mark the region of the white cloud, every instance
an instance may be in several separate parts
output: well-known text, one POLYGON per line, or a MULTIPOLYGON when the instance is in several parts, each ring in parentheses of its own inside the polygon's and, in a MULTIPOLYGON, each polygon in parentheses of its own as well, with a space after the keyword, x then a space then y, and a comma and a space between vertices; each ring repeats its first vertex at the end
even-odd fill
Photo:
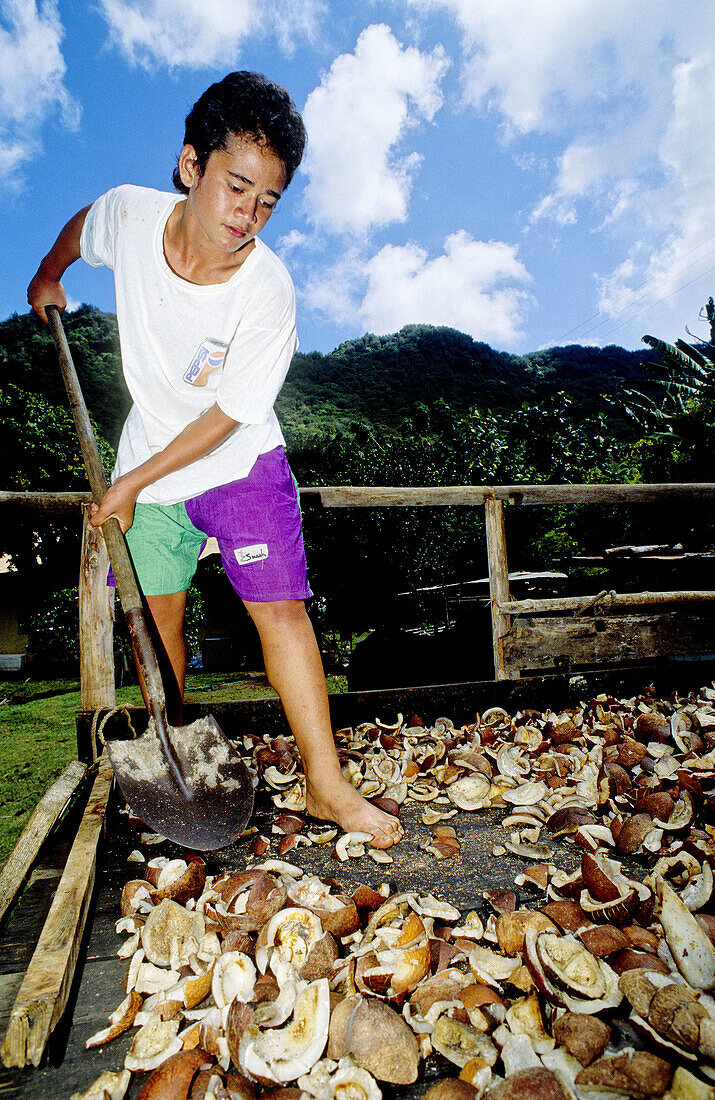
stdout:
MULTIPOLYGON (((715 109, 715 4, 706 0, 532 0, 408 0, 416 8, 449 11, 461 30, 464 55, 462 85, 465 102, 500 119, 503 138, 523 152, 532 136, 545 135, 557 147, 551 182, 531 212, 531 224, 550 221, 561 227, 584 222, 591 231, 607 229, 613 240, 622 239, 625 254, 610 274, 602 276, 600 306, 616 317, 616 304, 636 306, 670 295, 708 265, 699 263, 698 244, 711 236, 715 206, 714 147, 707 134, 715 109), (639 285, 653 279, 651 289, 639 285)), ((704 291, 703 284, 693 285, 688 301, 674 296, 673 307, 681 316, 704 291)))
POLYGON ((446 237, 443 254, 431 259, 417 243, 404 246, 387 245, 369 259, 361 259, 354 249, 310 286, 307 297, 313 308, 334 320, 354 323, 358 320, 363 329, 378 334, 394 332, 410 322, 450 326, 498 346, 514 346, 522 335, 520 325, 531 298, 522 287, 531 280, 528 272, 517 256, 516 248, 503 242, 474 240, 467 231, 461 230, 446 237))
POLYGON ((279 238, 276 244, 276 250, 280 257, 285 261, 288 256, 296 250, 309 246, 310 240, 307 235, 296 229, 294 229, 279 238))
POLYGON ((275 37, 284 53, 291 53, 298 43, 313 40, 325 8, 324 0, 301 0, 300 5, 288 0, 265 0, 260 5, 248 0, 100 0, 100 7, 108 24, 113 41, 129 61, 149 68, 158 65, 199 68, 234 64, 249 39, 275 37))
POLYGON ((309 178, 304 197, 304 210, 309 222, 324 231, 362 233, 374 227, 406 220, 412 181, 419 159, 416 153, 400 152, 400 143, 411 126, 433 119, 442 102, 440 83, 448 65, 441 46, 428 53, 402 46, 386 25, 372 25, 360 34, 354 53, 338 56, 319 86, 309 95, 303 114, 309 138, 303 169, 309 178))
POLYGON ((670 54, 683 57, 706 33, 710 0, 641 0, 473 0, 409 0, 417 9, 440 8, 452 14, 463 32, 465 55, 463 82, 465 96, 473 105, 498 111, 513 132, 563 132, 602 114, 605 107, 618 108, 623 101, 648 103, 643 93, 659 83, 670 54))
POLYGON ((39 151, 42 126, 49 116, 59 114, 63 124, 72 128, 78 124, 79 108, 64 85, 66 67, 60 47, 64 33, 55 0, 45 0, 38 6, 35 0, 0 0, 0 170, 6 183, 18 184, 23 166, 39 151))
POLYGON ((676 67, 673 78, 673 113, 659 148, 660 158, 669 171, 668 186, 648 201, 651 218, 655 216, 667 232, 658 247, 651 249, 635 246, 627 260, 599 282, 600 308, 615 317, 628 313, 645 314, 658 301, 668 301, 679 326, 695 323, 697 312, 694 305, 689 306, 694 315, 684 317, 679 291, 690 290, 687 301, 702 303, 712 289, 715 243, 715 147, 706 137, 708 121, 715 113, 715 58, 708 53, 676 67), (709 273, 711 279, 706 283, 700 276, 709 273))

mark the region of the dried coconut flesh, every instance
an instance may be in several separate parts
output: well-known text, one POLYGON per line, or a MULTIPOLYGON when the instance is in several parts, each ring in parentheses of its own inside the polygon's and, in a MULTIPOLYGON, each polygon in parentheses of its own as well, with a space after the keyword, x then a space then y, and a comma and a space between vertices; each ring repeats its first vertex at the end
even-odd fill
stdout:
MULTIPOLYGON (((223 1082, 231 1072, 253 1077, 258 1088, 296 1082, 317 1100, 349 1092, 375 1100, 373 1078, 399 1086, 408 1054, 420 1064, 434 1050, 442 1052, 444 1076, 471 1084, 475 1095, 514 1096, 537 1082, 556 1090, 543 1095, 613 1096, 715 1097, 715 1001, 709 992, 715 980, 715 907, 710 870, 715 850, 708 814, 715 785, 715 690, 683 700, 598 698, 562 714, 508 715, 500 709, 459 730, 444 718, 428 729, 415 723, 366 724, 341 735, 354 783, 364 783, 373 755, 388 778, 403 777, 384 788, 409 800, 410 780, 419 775, 421 796, 435 786, 445 798, 450 786, 475 774, 488 780, 488 803, 510 807, 509 833, 524 828, 527 850, 556 813, 567 837, 576 837, 588 813, 599 828, 575 841, 584 848, 580 870, 570 876, 543 862, 525 878, 526 899, 485 889, 485 905, 462 913, 449 898, 360 887, 355 893, 359 926, 330 937, 320 919, 335 919, 334 886, 283 860, 267 858, 253 868, 266 890, 279 884, 284 907, 248 931, 232 930, 218 920, 221 885, 231 880, 209 876, 184 903, 159 901, 155 887, 134 888, 138 913, 119 925, 132 936, 150 926, 151 961, 138 948, 131 964, 137 978, 168 987, 148 996, 130 1024, 139 992, 129 1002, 118 988, 119 1007, 101 1037, 111 1058, 111 1031, 138 1027, 126 1067, 146 1074, 181 1050, 204 1049, 214 1075, 223 1082), (646 885, 622 871, 619 837, 626 823, 656 793, 661 848, 648 851, 652 869, 646 885), (616 1021, 624 1020, 644 1049, 617 1049, 612 1040, 616 1021), (207 993, 201 1004, 188 1008, 185 989, 188 977, 207 993), (658 751, 637 738, 643 728, 664 730, 658 751), (160 917, 174 906, 203 924, 160 917), (292 897, 318 902, 317 912, 294 905, 292 897), (628 784, 609 763, 617 763, 627 775, 628 784)), ((296 770, 290 741, 248 740, 256 769, 296 770)), ((187 882, 177 860, 164 878, 187 882)))

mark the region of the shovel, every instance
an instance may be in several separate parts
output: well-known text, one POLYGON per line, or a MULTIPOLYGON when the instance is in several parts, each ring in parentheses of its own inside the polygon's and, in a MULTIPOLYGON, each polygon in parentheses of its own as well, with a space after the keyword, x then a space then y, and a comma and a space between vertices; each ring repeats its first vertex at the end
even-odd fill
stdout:
MULTIPOLYGON (((150 720, 146 733, 133 740, 114 740, 106 746, 119 787, 132 810, 148 825, 176 843, 201 852, 227 846, 236 840, 245 828, 253 809, 253 789, 250 774, 234 745, 225 736, 213 716, 207 715, 186 726, 171 726, 167 719, 165 694, 156 654, 149 634, 140 593, 121 528, 116 518, 110 518, 101 526, 134 649, 135 658, 144 682, 150 720)), ((57 306, 47 305, 46 312, 59 360, 94 500, 99 504, 108 490, 95 439, 57 306)))

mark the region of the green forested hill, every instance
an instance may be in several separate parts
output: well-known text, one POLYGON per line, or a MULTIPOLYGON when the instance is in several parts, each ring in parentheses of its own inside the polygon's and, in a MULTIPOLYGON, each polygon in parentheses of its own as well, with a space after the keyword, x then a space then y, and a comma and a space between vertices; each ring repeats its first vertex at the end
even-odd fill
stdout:
MULTIPOLYGON (((314 433, 332 424, 366 420, 383 427, 396 426, 420 405, 430 406, 439 399, 458 411, 475 407, 502 411, 564 390, 578 400, 586 413, 601 403, 601 396, 641 377, 648 352, 630 352, 618 347, 596 348, 576 345, 517 356, 500 352, 451 328, 412 324, 389 336, 369 335, 344 343, 328 354, 298 352, 276 407, 291 436, 304 430, 314 433)), ((103 436, 114 445, 130 401, 120 375, 116 317, 84 305, 64 319, 87 404, 103 436)), ((15 315, 0 324, 0 390, 10 384, 64 407, 64 390, 48 331, 31 314, 15 315)))
MULTIPOLYGON (((115 446, 122 424, 131 403, 121 375, 116 317, 83 304, 76 312, 65 314, 63 320, 87 406, 104 438, 115 446)), ((25 392, 40 396, 63 409, 67 407, 64 385, 49 330, 31 313, 14 315, 0 324, 0 391, 11 385, 25 392)))
POLYGON ((588 410, 600 402, 600 397, 643 376, 647 352, 630 352, 613 346, 602 349, 576 345, 519 356, 502 353, 451 328, 412 324, 389 336, 368 335, 342 344, 329 354, 297 353, 277 407, 291 423, 312 427, 316 418, 359 418, 390 426, 412 412, 418 404, 430 405, 440 399, 459 412, 475 406, 483 409, 504 410, 563 389, 581 400, 588 410))

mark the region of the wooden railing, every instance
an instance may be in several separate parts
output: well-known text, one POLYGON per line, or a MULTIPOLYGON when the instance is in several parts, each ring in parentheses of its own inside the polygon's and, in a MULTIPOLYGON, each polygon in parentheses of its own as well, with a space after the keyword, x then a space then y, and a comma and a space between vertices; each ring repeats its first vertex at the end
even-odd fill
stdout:
MULTIPOLYGON (((715 591, 605 592, 597 596, 514 600, 510 591, 504 505, 529 506, 596 504, 634 504, 682 498, 704 502, 715 499, 715 483, 662 484, 538 484, 422 487, 374 487, 330 486, 301 488, 301 500, 330 508, 478 506, 484 508, 491 609, 495 679, 514 679, 526 671, 588 666, 674 655, 691 656, 715 651, 715 591), (633 613, 648 608, 649 614, 633 613)), ((24 493, 0 492, 0 504, 20 506, 53 513, 84 511, 80 591, 80 629, 82 710, 114 705, 112 645, 113 596, 104 583, 107 564, 103 542, 87 524, 88 493, 24 493)))
POLYGON ((510 591, 504 505, 535 506, 578 504, 632 504, 681 498, 715 500, 715 483, 627 484, 522 484, 516 485, 416 487, 405 488, 335 486, 303 489, 305 499, 317 496, 324 507, 391 507, 484 506, 491 607, 495 679, 519 678, 523 670, 537 671, 678 655, 690 656, 715 651, 714 591, 615 593, 554 600, 512 600, 510 591), (660 611, 644 616, 627 612, 657 605, 660 611), (678 613, 687 605, 688 616, 678 613))

